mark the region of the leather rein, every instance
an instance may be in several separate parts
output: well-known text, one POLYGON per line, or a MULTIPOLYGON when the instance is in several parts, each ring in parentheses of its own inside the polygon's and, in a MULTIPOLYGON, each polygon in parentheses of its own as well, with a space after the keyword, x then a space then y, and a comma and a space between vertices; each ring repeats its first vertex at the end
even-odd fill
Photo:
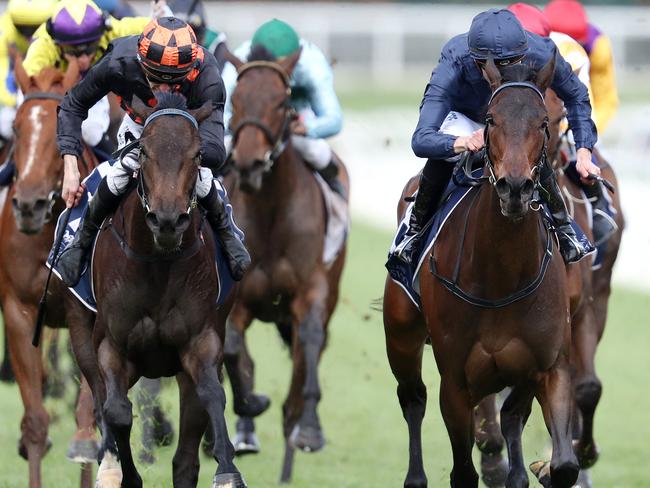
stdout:
MULTIPOLYGON (((480 188, 474 194, 466 212, 464 227, 461 237, 457 258, 451 279, 443 276, 437 270, 433 252, 430 253, 429 262, 430 272, 449 291, 469 304, 479 307, 493 309, 509 305, 529 296, 538 289, 544 278, 553 256, 553 246, 551 229, 545 218, 541 219, 546 235, 545 251, 536 277, 524 287, 509 295, 498 299, 489 299, 476 296, 462 289, 458 284, 460 276, 464 244, 468 226, 470 212, 480 192, 480 188)), ((489 174, 478 177, 472 176, 472 157, 462 157, 454 171, 454 182, 458 185, 476 187, 488 182, 495 188, 497 180, 494 173, 494 166, 489 154, 489 127, 494 124, 488 111, 484 132, 484 146, 483 165, 489 174), (457 174, 459 170, 463 170, 465 178, 460 182, 457 174)), ((541 153, 535 165, 530 171, 537 191, 545 191, 540 184, 540 175, 542 166, 547 163, 547 145, 549 137, 548 120, 546 118, 544 141, 541 153)), ((497 94, 508 88, 517 87, 531 89, 544 101, 543 93, 533 84, 526 82, 510 82, 502 85, 494 91, 488 103, 488 109, 497 94)), ((543 208, 538 201, 533 201, 530 208, 534 211, 539 211, 543 208)))

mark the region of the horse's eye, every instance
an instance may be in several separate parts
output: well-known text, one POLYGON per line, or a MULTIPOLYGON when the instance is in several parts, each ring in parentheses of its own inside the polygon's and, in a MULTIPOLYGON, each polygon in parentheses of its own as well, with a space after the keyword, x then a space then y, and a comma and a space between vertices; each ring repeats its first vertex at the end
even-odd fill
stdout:
POLYGON ((546 130, 548 128, 549 120, 546 116, 540 128, 543 130, 546 130))
POLYGON ((488 114, 486 117, 485 122, 487 125, 494 126, 495 124, 494 120, 491 114, 488 114))

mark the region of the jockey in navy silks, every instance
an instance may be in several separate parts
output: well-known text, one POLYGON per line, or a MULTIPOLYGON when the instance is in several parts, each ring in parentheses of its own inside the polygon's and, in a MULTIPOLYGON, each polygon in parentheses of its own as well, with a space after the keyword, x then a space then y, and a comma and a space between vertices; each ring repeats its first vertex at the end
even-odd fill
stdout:
MULTIPOLYGON (((420 178, 419 188, 410 218, 410 229, 397 250, 398 257, 409 264, 418 249, 423 227, 434 213, 449 182, 454 165, 465 151, 477 152, 484 147, 483 123, 491 93, 490 87, 484 75, 484 65, 491 56, 498 67, 524 62, 539 70, 555 56, 555 72, 551 87, 564 102, 577 148, 577 170, 584 180, 591 174, 600 175, 600 169, 592 162, 591 151, 597 140, 597 130, 592 120, 588 90, 573 72, 570 65, 561 57, 552 40, 525 31, 512 12, 494 9, 478 14, 473 20, 469 32, 454 37, 443 47, 438 66, 434 69, 421 103, 419 122, 412 138, 412 148, 416 156, 427 159, 420 178)), ((562 256, 567 263, 575 262, 594 250, 589 243, 580 242, 577 238, 552 169, 549 162, 541 171, 540 183, 548 193, 540 192, 545 199, 553 218, 562 256)))

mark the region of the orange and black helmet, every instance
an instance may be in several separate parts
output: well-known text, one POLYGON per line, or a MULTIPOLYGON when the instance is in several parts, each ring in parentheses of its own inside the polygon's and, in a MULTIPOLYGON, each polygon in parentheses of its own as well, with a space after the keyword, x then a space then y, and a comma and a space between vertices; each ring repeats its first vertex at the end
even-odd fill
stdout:
POLYGON ((196 65, 200 50, 195 33, 187 23, 175 17, 163 17, 151 21, 145 28, 138 41, 138 51, 137 55, 145 73, 149 79, 162 83, 173 83, 183 80, 196 65))

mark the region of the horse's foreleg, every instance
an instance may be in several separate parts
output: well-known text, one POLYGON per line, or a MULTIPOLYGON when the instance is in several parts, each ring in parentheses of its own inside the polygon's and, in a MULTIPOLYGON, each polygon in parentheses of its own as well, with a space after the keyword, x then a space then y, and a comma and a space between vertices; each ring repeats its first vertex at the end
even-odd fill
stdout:
POLYGON ((453 468, 450 475, 450 483, 452 488, 477 488, 479 477, 474 467, 471 455, 474 441, 474 419, 473 408, 467 391, 462 385, 461 381, 443 374, 441 379, 440 392, 440 403, 441 411, 451 443, 453 455, 453 468))
POLYGON ((484 483, 489 487, 496 487, 503 486, 508 472, 508 464, 502 454, 504 442, 497 417, 497 409, 496 405, 497 395, 493 394, 484 398, 475 409, 474 435, 476 443, 481 453, 481 472, 484 483))
POLYGON ((176 376, 179 389, 180 405, 179 435, 177 449, 173 459, 173 488, 196 488, 199 474, 199 464, 198 450, 200 441, 208 423, 208 416, 196 393, 196 389, 190 377, 186 373, 181 373, 176 376))
POLYGON ((241 417, 256 417, 265 411, 270 405, 270 399, 264 395, 257 395, 253 393, 254 383, 254 364, 248 352, 245 341, 245 333, 253 318, 249 310, 238 304, 231 312, 226 322, 226 332, 224 350, 224 362, 232 387, 234 412, 241 417))
POLYGON ((10 297, 3 303, 3 308, 11 361, 19 387, 25 411, 21 423, 21 438, 19 444, 19 454, 29 461, 29 488, 41 488, 41 460, 49 447, 47 437, 49 422, 49 416, 43 405, 43 366, 40 348, 34 348, 31 343, 36 311, 33 305, 21 303, 14 297, 10 297))
POLYGON ((386 334, 386 350, 391 369, 397 381, 397 395, 409 432, 409 466, 403 486, 410 488, 423 488, 427 486, 427 478, 424 472, 424 465, 422 459, 422 422, 427 402, 427 390, 422 380, 422 355, 427 334, 423 326, 419 327, 388 319, 385 308, 384 321, 384 327, 386 334))
MULTIPOLYGON (((132 405, 128 398, 128 389, 135 378, 134 370, 120 354, 108 338, 103 338, 98 350, 98 360, 106 384, 106 399, 103 405, 103 419, 107 428, 113 435, 117 446, 122 472, 122 481, 121 488, 142 488, 142 480, 138 473, 134 464, 130 444, 130 434, 133 420, 132 405)), ((109 452, 104 454, 109 457, 109 452)))
POLYGON ((289 441, 292 446, 307 452, 314 452, 322 449, 325 443, 317 410, 318 404, 321 398, 321 391, 318 376, 318 366, 321 354, 325 344, 327 319, 326 312, 328 285, 324 274, 318 274, 314 278, 310 287, 304 296, 298 297, 292 304, 292 313, 294 322, 293 355, 293 375, 290 389, 289 410, 289 416, 298 415, 298 422, 291 431, 289 441))
POLYGON ((521 385, 516 387, 512 388, 501 410, 501 426, 502 432, 507 444, 510 467, 505 485, 510 488, 525 488, 529 486, 529 482, 524 463, 522 444, 522 432, 530 414, 534 395, 534 389, 526 385, 521 385))
POLYGON ((545 422, 552 439, 553 452, 550 467, 550 480, 542 474, 539 480, 545 486, 551 486, 555 488, 569 488, 575 483, 579 472, 579 466, 572 447, 571 437, 571 410, 572 406, 571 381, 568 362, 565 351, 561 351, 556 364, 547 372, 543 374, 538 385, 536 395, 541 406, 545 422))
POLYGON ((593 436, 593 423, 595 411, 602 392, 602 385, 595 372, 595 355, 601 332, 598 328, 591 303, 586 303, 572 321, 572 341, 573 353, 571 358, 575 373, 573 381, 576 403, 580 413, 581 422, 578 440, 574 447, 582 468, 588 468, 594 465, 598 458, 598 451, 593 436))
POLYGON ((222 344, 214 328, 210 327, 192 341, 192 345, 186 349, 181 358, 185 372, 189 374, 195 385, 198 398, 203 407, 209 415, 214 440, 213 455, 219 464, 213 482, 213 487, 227 486, 233 488, 242 488, 246 486, 241 475, 233 462, 234 450, 229 438, 224 413, 226 401, 225 392, 220 380, 218 370, 218 364, 222 355, 222 344))

